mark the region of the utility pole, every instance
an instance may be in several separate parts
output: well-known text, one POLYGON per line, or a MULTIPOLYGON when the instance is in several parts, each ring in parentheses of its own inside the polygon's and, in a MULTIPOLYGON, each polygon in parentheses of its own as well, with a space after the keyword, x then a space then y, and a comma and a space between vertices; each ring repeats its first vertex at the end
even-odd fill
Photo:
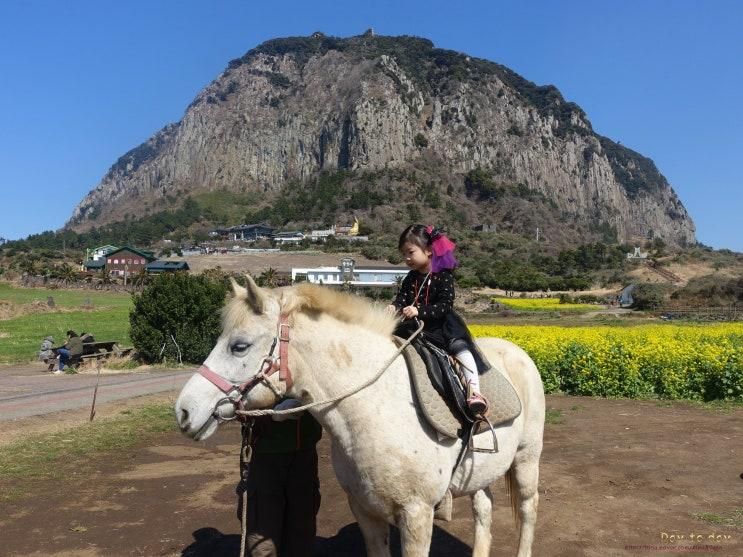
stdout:
POLYGON ((540 230, 537 226, 536 231, 536 241, 538 244, 539 240, 539 236, 540 230))

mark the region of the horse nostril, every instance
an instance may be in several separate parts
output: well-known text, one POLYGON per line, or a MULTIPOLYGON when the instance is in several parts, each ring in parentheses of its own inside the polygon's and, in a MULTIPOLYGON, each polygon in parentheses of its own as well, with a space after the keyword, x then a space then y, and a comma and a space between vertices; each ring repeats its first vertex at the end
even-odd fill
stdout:
POLYGON ((189 412, 185 409, 181 409, 179 419, 179 424, 181 428, 186 428, 188 424, 189 412))

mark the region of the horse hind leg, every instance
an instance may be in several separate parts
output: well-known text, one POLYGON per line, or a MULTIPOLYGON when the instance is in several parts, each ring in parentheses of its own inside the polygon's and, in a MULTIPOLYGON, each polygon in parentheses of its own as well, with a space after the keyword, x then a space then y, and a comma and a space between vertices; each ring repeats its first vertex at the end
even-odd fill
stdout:
POLYGON ((360 527, 365 543, 367 556, 372 557, 390 557, 389 536, 389 525, 387 521, 376 516, 370 514, 357 503, 350 495, 348 499, 350 507, 360 527))
POLYGON ((517 514, 518 521, 520 525, 519 550, 516 557, 531 557, 536 523, 538 503, 539 455, 535 457, 528 453, 517 454, 512 466, 507 475, 507 479, 511 498, 511 504, 517 514))
POLYGON ((492 541, 491 532, 493 497, 489 487, 473 493, 471 498, 475 523, 475 530, 473 550, 473 557, 486 557, 490 555, 491 541, 492 541))
POLYGON ((428 557, 431 541, 433 525, 433 519, 434 511, 433 506, 420 502, 407 504, 400 512, 397 518, 397 525, 400 531, 402 551, 402 557, 428 557))

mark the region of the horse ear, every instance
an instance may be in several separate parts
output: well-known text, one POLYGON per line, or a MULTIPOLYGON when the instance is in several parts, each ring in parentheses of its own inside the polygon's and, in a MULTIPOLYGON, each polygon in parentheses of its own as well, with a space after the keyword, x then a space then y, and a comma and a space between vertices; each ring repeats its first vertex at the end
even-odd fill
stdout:
POLYGON ((247 289, 245 289, 245 299, 256 314, 263 314, 265 310, 266 295, 265 294, 260 287, 258 287, 250 275, 246 273, 247 289))
POLYGON ((250 275, 246 273, 247 288, 243 287, 234 280, 234 278, 230 277, 230 281, 233 297, 245 301, 255 313, 260 314, 264 313, 265 303, 265 295, 261 289, 255 283, 250 275))
POLYGON ((234 298, 238 298, 247 299, 247 290, 235 281, 236 280, 232 277, 229 278, 232 291, 232 295, 234 298))

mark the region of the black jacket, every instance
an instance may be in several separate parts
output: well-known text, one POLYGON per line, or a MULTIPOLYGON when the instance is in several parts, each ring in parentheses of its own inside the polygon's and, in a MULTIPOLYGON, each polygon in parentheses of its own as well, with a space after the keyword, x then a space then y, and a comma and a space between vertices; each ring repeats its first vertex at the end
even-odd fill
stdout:
MULTIPOLYGON (((412 305, 418 309, 418 318, 424 322, 423 334, 425 338, 435 345, 450 353, 456 351, 452 347, 452 341, 463 340, 475 358, 479 373, 483 373, 491 367, 475 344, 463 319, 452 309, 455 297, 454 277, 450 271, 446 270, 438 273, 422 274, 416 271, 410 271, 403 281, 400 290, 392 304, 398 309, 412 305)), ((415 319, 406 319, 399 324, 395 331, 396 336, 407 338, 414 332, 418 325, 415 319)))
MULTIPOLYGON (((453 275, 448 271, 425 275, 415 271, 410 271, 403 281, 400 289, 393 303, 398 310, 411 305, 418 309, 418 319, 424 321, 424 330, 427 336, 435 343, 443 347, 446 343, 443 334, 443 330, 447 315, 452 311, 455 296, 453 275)), ((412 327, 411 332, 417 327, 414 319, 403 323, 408 327, 412 327)))

